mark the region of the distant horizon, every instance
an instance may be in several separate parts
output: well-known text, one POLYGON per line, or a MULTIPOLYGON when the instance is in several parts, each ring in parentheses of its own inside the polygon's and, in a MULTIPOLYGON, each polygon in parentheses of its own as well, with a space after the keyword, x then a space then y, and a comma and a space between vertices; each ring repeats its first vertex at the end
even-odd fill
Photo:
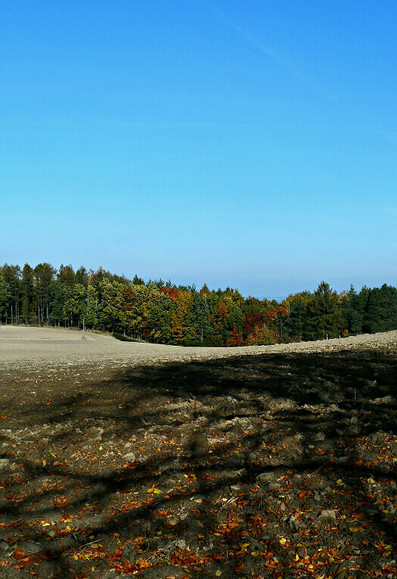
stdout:
POLYGON ((84 267, 88 272, 92 271, 95 272, 101 269, 108 272, 113 275, 124 277, 131 282, 135 275, 143 280, 146 284, 150 281, 156 282, 162 280, 165 284, 169 282, 173 285, 190 287, 195 286, 198 291, 206 284, 210 291, 218 291, 219 289, 223 291, 228 287, 234 290, 238 290, 244 298, 252 297, 261 300, 275 300, 280 302, 289 296, 306 291, 313 293, 323 281, 329 284, 330 288, 338 294, 349 291, 351 286, 358 292, 364 287, 372 288, 381 287, 385 284, 389 286, 396 287, 390 282, 384 281, 372 284, 368 283, 364 283, 357 285, 353 283, 348 283, 344 288, 334 287, 332 283, 326 279, 320 279, 309 287, 303 287, 280 294, 275 295, 257 294, 242 291, 241 287, 235 284, 228 284, 221 286, 216 284, 214 285, 204 281, 201 283, 196 283, 189 281, 175 281, 171 276, 150 276, 146 277, 138 272, 127 274, 114 271, 110 268, 102 265, 95 267, 87 266, 81 263, 77 266, 69 262, 65 261, 57 265, 45 259, 40 261, 29 263, 26 259, 19 263, 8 261, 0 262, 0 268, 5 265, 15 266, 19 266, 21 271, 26 263, 33 269, 41 263, 47 263, 53 267, 58 272, 61 266, 71 266, 75 273, 80 267, 84 267))

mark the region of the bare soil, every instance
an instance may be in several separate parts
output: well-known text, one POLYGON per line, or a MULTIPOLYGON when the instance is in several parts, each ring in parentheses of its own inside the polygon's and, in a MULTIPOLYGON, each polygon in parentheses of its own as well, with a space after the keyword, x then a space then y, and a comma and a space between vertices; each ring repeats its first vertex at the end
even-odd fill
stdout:
POLYGON ((63 330, 1 326, 0 333, 0 564, 2 577, 84 578, 143 577, 295 577, 332 578, 396 576, 397 468, 397 332, 312 343, 231 349, 190 348, 121 342, 99 334, 63 330))

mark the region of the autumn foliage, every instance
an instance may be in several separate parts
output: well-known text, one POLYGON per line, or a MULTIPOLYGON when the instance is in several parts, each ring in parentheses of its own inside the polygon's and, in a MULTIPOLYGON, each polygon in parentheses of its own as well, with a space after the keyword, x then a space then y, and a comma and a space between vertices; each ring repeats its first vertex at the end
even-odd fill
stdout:
POLYGON ((231 337, 227 340, 227 346, 241 346, 243 343, 243 339, 242 334, 239 334, 237 329, 235 325, 231 333, 231 337))
POLYGON ((243 297, 237 289, 210 290, 205 283, 198 292, 194 286, 178 286, 161 280, 145 282, 136 275, 132 281, 104 270, 88 271, 83 267, 74 272, 73 266, 61 266, 58 271, 46 262, 33 268, 27 264, 22 268, 6 264, 0 268, 0 324, 52 325, 66 327, 88 328, 163 344, 221 346, 257 345, 340 337, 364 332, 387 331, 395 328, 395 312, 397 308, 397 289, 385 284, 380 288, 369 289, 364 286, 358 294, 354 289, 338 294, 322 281, 314 292, 305 291, 290 295, 281 301, 243 297))

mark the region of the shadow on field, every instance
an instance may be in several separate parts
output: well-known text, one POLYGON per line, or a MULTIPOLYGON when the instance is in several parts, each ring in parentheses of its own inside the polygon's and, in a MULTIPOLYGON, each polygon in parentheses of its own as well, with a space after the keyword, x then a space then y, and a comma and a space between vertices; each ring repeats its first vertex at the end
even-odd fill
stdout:
MULTIPOLYGON (((396 480, 395 461, 386 444, 397 434, 396 389, 397 355, 375 351, 343 351, 330 354, 285 354, 236 357, 218 360, 126 369, 98 381, 76 383, 72 376, 46 389, 49 398, 36 401, 9 400, 10 412, 18 413, 20 455, 12 445, 4 445, 0 458, 18 463, 19 472, 5 488, 7 492, 0 505, 6 525, 4 539, 11 534, 13 543, 27 556, 26 570, 41 568, 40 577, 104 576, 111 569, 144 577, 186 576, 186 568, 195 575, 213 577, 220 568, 224 577, 259 577, 273 568, 275 578, 286 571, 293 577, 315 576, 295 565, 296 544, 303 543, 312 563, 319 565, 315 536, 327 544, 340 541, 339 553, 349 558, 357 546, 342 515, 350 510, 365 530, 369 547, 360 565, 367 571, 380 564, 381 552, 370 545, 376 536, 384 545, 396 543, 396 528, 384 507, 396 480), (339 519, 318 525, 319 516, 326 510, 334 511, 339 519), (20 434, 22 424, 34 435, 20 434), (280 537, 287 537, 287 549, 280 545, 280 537), (52 535, 43 521, 51 523, 52 535)), ((343 563, 329 561, 316 570, 336 578, 343 563)), ((22 554, 13 561, 21 568, 22 554)), ((11 435, 2 433, 3 441, 9 441, 11 435)))

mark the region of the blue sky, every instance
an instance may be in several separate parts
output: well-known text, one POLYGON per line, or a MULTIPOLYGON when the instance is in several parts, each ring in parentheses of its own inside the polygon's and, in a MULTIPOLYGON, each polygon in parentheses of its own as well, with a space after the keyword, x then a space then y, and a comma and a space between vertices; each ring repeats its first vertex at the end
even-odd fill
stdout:
POLYGON ((339 291, 354 286, 397 285, 397 201, 396 188, 397 166, 397 4, 393 1, 281 0, 3 0, 0 24, 0 263, 35 265, 43 261, 106 269, 130 277, 136 273, 146 279, 162 278, 177 283, 239 288, 243 294, 261 297, 282 296, 305 289, 314 290, 323 278, 339 291))

